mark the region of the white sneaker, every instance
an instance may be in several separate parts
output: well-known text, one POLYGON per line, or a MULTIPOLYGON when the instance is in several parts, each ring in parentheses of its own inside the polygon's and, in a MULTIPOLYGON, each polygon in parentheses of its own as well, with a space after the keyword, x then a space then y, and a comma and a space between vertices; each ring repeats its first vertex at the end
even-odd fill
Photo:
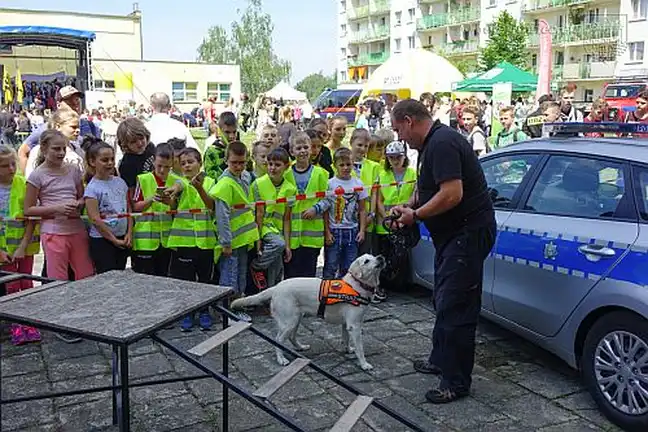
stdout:
POLYGON ((251 316, 244 312, 236 312, 233 314, 235 314, 239 321, 248 322, 252 322, 251 316))

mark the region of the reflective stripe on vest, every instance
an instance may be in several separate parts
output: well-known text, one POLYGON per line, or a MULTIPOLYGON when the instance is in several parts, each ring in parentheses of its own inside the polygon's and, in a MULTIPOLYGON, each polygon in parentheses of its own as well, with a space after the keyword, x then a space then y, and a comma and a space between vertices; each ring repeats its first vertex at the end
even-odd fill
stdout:
POLYGON ((230 228, 232 236, 231 248, 235 249, 247 246, 252 246, 259 239, 259 235, 255 220, 254 213, 251 208, 237 209, 231 207, 242 205, 249 205, 250 203, 247 195, 241 186, 235 180, 228 176, 223 176, 214 187, 212 195, 216 196, 232 209, 230 216, 230 228))
MULTIPOLYGON (((214 222, 211 212, 206 211, 199 213, 184 213, 176 214, 173 219, 172 227, 169 233, 168 248, 188 247, 187 248, 197 247, 204 250, 213 249, 216 245, 216 236, 214 222)), ((196 188, 183 178, 183 183, 184 189, 181 196, 177 210, 201 209, 208 210, 196 188)), ((203 187, 205 191, 210 191, 215 183, 212 178, 206 177, 203 182, 203 187)))
MULTIPOLYGON (((1 221, 0 223, 4 225, 4 229, 0 230, 0 248, 9 254, 13 254, 20 245, 25 232, 25 227, 26 221, 22 220, 1 221)), ((13 219, 23 217, 24 215, 24 200, 26 192, 26 181, 23 176, 16 174, 13 179, 10 191, 9 202, 8 217, 13 219)), ((40 224, 34 221, 34 230, 30 241, 26 249, 25 254, 29 256, 39 253, 40 249, 40 224)))
MULTIPOLYGON (((404 182, 413 182, 411 183, 406 183, 399 186, 388 186, 382 187, 379 191, 383 199, 383 204, 386 213, 395 206, 405 204, 407 203, 414 192, 416 176, 416 172, 412 167, 407 167, 402 180, 404 182)), ((388 184, 395 183, 395 177, 392 170, 387 171, 383 170, 379 176, 379 184, 383 185, 388 184)), ((376 232, 379 234, 387 234, 387 232, 383 226, 381 221, 376 227, 376 232)))
MULTIPOLYGON (((255 181, 252 187, 252 196, 255 201, 271 201, 296 195, 296 188, 285 179, 279 189, 273 184, 269 176, 266 174, 255 181)), ((285 203, 277 203, 273 204, 266 204, 264 207, 263 225, 261 231, 262 237, 270 233, 282 235, 284 226, 284 216, 286 205, 285 203)))
MULTIPOLYGON (((168 239, 173 220, 172 215, 150 215, 134 218, 133 237, 133 250, 142 251, 152 251, 156 250, 161 246, 168 247, 168 239)), ((151 199, 157 192, 157 182, 153 173, 148 172, 138 175, 137 179, 144 199, 151 199)), ((157 213, 171 210, 169 206, 159 202, 154 202, 147 211, 157 213)), ((165 187, 170 187, 181 178, 170 172, 165 183, 165 187)))
MULTIPOLYGON (((324 246, 324 222, 323 215, 317 215, 313 220, 306 220, 301 218, 301 214, 323 199, 317 198, 308 199, 295 201, 291 214, 291 227, 290 246, 292 250, 301 247, 320 248, 324 246)), ((308 195, 327 191, 328 187, 328 173, 322 168, 313 165, 310 178, 306 188, 304 194, 308 195)), ((286 171, 285 177, 292 185, 296 187, 296 182, 292 168, 286 171)))

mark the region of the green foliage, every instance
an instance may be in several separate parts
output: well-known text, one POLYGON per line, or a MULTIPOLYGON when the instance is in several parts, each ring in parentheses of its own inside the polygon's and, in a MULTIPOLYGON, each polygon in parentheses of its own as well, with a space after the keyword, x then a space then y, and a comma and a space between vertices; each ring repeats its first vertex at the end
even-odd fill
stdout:
POLYGON ((249 0, 245 11, 237 10, 240 20, 232 23, 229 34, 223 26, 214 26, 210 28, 206 37, 198 48, 199 60, 212 63, 225 64, 238 64, 241 68, 241 83, 243 92, 248 93, 253 99, 258 94, 269 90, 282 80, 286 80, 290 77, 291 66, 289 61, 279 58, 275 53, 272 47, 272 36, 274 28, 270 15, 264 12, 262 8, 262 0, 249 0))
POLYGON ((524 70, 528 68, 530 58, 530 54, 527 48, 527 43, 529 31, 525 23, 517 20, 505 10, 498 15, 497 19, 488 25, 488 33, 489 39, 485 48, 481 49, 479 64, 481 71, 486 71, 491 69, 501 62, 506 61, 524 70))
POLYGON ((470 74, 468 73, 473 73, 479 71, 479 65, 477 59, 467 58, 456 58, 449 57, 451 58, 447 58, 449 62, 453 64, 464 76, 470 74))
POLYGON ((306 93, 309 100, 311 101, 321 94, 324 89, 329 88, 337 88, 336 74, 334 73, 330 76, 325 76, 321 70, 320 72, 311 74, 302 79, 295 87, 298 90, 306 93))

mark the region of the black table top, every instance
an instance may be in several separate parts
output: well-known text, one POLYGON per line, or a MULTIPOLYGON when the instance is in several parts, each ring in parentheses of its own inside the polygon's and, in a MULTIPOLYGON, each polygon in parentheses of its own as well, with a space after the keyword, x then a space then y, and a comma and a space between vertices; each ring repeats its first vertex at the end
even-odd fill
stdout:
POLYGON ((20 292, 15 298, 5 297, 0 302, 0 319, 31 325, 45 329, 65 332, 78 336, 110 343, 132 343, 146 336, 189 313, 228 296, 232 293, 232 288, 139 274, 129 271, 112 271, 83 280, 59 284, 55 282, 49 289, 47 285, 20 292))

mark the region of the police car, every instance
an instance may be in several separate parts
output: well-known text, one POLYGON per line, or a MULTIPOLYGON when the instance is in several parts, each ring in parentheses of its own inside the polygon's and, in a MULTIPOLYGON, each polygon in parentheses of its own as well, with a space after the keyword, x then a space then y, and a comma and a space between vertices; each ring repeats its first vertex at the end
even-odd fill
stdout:
MULTIPOLYGON (((486 261, 483 284, 482 315, 559 356, 571 366, 580 370, 585 383, 602 412, 612 421, 627 430, 648 431, 648 140, 636 138, 586 138, 574 136, 586 132, 605 132, 613 135, 645 133, 647 125, 614 124, 561 124, 545 125, 554 136, 517 143, 489 154, 480 159, 494 204, 499 233, 491 254, 486 261)), ((432 242, 422 240, 412 252, 413 277, 415 282, 431 287, 433 282, 432 242)), ((423 240, 428 233, 422 228, 423 240)))

